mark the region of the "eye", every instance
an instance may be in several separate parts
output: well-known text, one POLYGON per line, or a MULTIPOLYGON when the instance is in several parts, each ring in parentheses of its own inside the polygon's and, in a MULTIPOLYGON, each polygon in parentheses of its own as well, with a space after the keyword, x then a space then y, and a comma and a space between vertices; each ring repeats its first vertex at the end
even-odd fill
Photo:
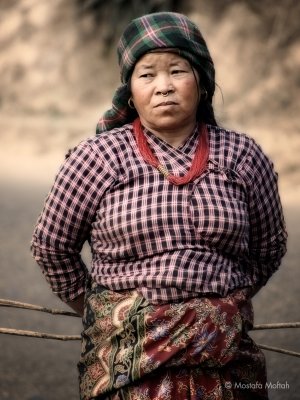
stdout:
POLYGON ((174 71, 173 69, 171 73, 173 74, 173 75, 185 73, 187 71, 180 69, 174 69, 174 71))
POLYGON ((143 78, 149 78, 153 77, 153 74, 149 73, 146 73, 142 74, 138 77, 143 78))

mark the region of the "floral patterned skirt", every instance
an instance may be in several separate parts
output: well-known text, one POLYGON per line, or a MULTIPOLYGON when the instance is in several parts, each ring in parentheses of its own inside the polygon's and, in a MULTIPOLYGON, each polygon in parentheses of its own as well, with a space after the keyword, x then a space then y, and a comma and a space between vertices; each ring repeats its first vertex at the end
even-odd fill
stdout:
POLYGON ((225 298, 215 297, 195 298, 176 303, 156 305, 150 304, 134 290, 114 292, 94 284, 86 296, 81 360, 78 364, 81 400, 99 399, 112 400, 198 400, 202 399, 217 400, 268 399, 266 384, 265 361, 263 354, 246 332, 252 325, 253 316, 251 302, 248 298, 246 290, 237 291, 225 298))

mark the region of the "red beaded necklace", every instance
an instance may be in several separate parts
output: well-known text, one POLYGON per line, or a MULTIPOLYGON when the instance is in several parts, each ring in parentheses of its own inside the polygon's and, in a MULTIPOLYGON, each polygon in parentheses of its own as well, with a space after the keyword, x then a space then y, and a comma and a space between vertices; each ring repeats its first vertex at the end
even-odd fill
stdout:
POLYGON ((177 185, 183 185, 192 181, 196 178, 202 174, 206 167, 209 153, 208 134, 206 124, 201 124, 199 131, 199 138, 197 146, 192 163, 190 169, 186 175, 181 177, 175 176, 169 173, 166 168, 161 165, 156 157, 153 153, 149 146, 146 138, 143 131, 141 123, 139 117, 133 121, 133 127, 134 133, 139 150, 143 158, 146 162, 154 167, 168 179, 172 184, 177 185))

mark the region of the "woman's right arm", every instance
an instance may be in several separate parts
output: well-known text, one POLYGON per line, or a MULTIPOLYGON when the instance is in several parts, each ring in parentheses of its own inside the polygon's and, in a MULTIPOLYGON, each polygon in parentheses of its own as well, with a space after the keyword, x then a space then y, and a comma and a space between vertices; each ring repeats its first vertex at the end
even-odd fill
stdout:
POLYGON ((103 159, 90 142, 86 141, 80 144, 67 158, 57 174, 54 184, 45 202, 44 208, 37 222, 32 239, 31 247, 33 255, 43 272, 54 293, 71 306, 75 305, 79 312, 82 307, 82 300, 85 289, 85 283, 88 271, 81 258, 80 252, 84 243, 89 236, 92 222, 95 216, 101 197, 108 186, 112 184, 113 179, 112 174, 104 163, 103 159))

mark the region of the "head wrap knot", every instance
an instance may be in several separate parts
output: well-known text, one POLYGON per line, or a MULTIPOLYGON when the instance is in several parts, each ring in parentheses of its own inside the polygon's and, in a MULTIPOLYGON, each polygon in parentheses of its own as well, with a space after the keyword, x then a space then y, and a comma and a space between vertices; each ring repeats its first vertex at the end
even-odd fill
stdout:
POLYGON ((134 66, 139 59, 150 50, 168 48, 175 48, 180 50, 180 56, 188 60, 198 71, 200 75, 202 84, 204 85, 207 92, 207 100, 211 102, 215 88, 215 74, 214 65, 205 41, 197 26, 189 19, 184 15, 178 13, 168 12, 160 12, 146 15, 133 20, 127 27, 123 33, 119 41, 117 50, 122 84, 117 90, 113 98, 112 104, 112 108, 104 113, 97 126, 97 134, 123 125, 132 121, 136 115, 132 111, 128 105, 128 100, 130 96, 130 92, 127 84, 131 76, 134 66))

